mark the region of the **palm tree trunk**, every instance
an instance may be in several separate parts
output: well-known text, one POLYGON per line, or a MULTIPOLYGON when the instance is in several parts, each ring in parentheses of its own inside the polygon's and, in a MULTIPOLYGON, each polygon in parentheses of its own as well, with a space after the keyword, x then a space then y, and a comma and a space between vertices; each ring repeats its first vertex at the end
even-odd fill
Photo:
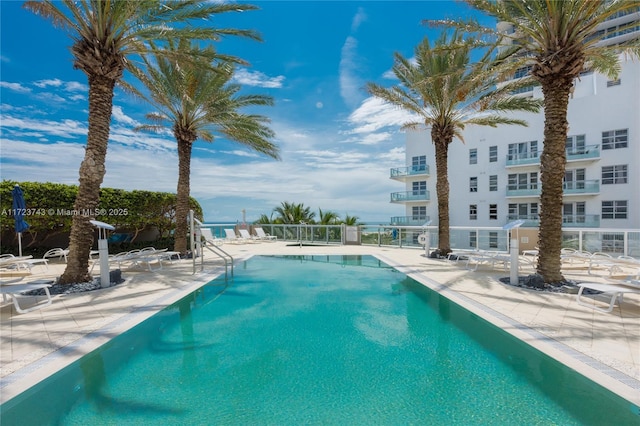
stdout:
POLYGON ((187 252, 187 235, 188 231, 187 220, 189 210, 190 188, 190 166, 192 147, 192 143, 180 137, 176 137, 178 146, 179 175, 178 176, 176 210, 176 222, 174 250, 184 254, 187 252))
POLYGON ((544 279, 545 283, 560 285, 564 279, 561 272, 562 224, 563 198, 563 184, 566 162, 566 150, 565 146, 568 129, 567 113, 570 91, 573 83, 573 79, 562 79, 555 76, 542 81, 542 88, 545 100, 545 112, 544 145, 541 160, 541 182, 542 186, 541 197, 539 239, 539 256, 537 271, 544 279))
POLYGON ((450 243, 449 206, 449 194, 450 190, 448 178, 448 153, 449 141, 445 140, 434 135, 432 129, 432 139, 435 145, 436 169, 437 178, 436 181, 436 189, 438 201, 438 248, 441 255, 446 255, 451 252, 450 243))
POLYGON ((88 221, 95 218, 94 212, 98 208, 100 189, 106 171, 105 164, 109 135, 115 80, 100 76, 89 76, 89 116, 87 142, 84 159, 81 164, 79 171, 79 182, 78 193, 74 205, 75 213, 73 217, 70 235, 69 253, 65 270, 60 278, 59 282, 65 284, 91 281, 91 276, 88 269, 90 253, 94 238, 95 228, 88 221))

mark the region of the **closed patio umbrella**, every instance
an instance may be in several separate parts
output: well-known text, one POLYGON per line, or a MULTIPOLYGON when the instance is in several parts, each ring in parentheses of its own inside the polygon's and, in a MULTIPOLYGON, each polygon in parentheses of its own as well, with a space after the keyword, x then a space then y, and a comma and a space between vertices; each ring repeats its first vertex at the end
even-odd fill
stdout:
POLYGON ((22 256, 21 234, 28 229, 29 225, 24 219, 24 215, 26 208, 23 191, 17 183, 12 191, 13 200, 12 207, 14 215, 15 221, 15 229, 18 235, 19 249, 19 256, 22 256))

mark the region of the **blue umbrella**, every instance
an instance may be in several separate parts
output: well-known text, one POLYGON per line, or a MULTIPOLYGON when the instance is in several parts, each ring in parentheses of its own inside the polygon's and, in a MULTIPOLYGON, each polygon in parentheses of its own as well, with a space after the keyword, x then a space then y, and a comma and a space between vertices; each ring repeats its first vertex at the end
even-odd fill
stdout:
POLYGON ((19 256, 22 256, 21 233, 27 230, 29 226, 27 222, 24 219, 24 215, 26 208, 26 206, 22 189, 16 184, 12 192, 13 200, 12 207, 14 215, 15 221, 15 229, 18 234, 19 246, 19 256))

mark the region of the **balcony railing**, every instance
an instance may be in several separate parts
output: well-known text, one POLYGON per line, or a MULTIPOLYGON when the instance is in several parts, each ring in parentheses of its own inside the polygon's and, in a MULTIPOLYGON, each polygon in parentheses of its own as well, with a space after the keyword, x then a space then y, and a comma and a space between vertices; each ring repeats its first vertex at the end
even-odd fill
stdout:
MULTIPOLYGON (((562 215, 563 227, 573 228, 575 227, 596 228, 600 227, 600 215, 585 214, 583 215, 562 215)), ((522 227, 539 227, 539 215, 507 215, 507 223, 517 220, 526 220, 522 227)))
POLYGON ((415 190, 413 191, 409 191, 397 192, 391 193, 391 203, 399 203, 421 201, 427 201, 431 198, 428 190, 415 190))
POLYGON ((509 197, 535 197, 540 196, 541 190, 541 185, 536 183, 537 184, 533 184, 518 186, 516 185, 507 187, 506 196, 509 197))
POLYGON ((563 195, 590 194, 596 194, 600 192, 600 186, 598 180, 583 180, 579 181, 568 181, 563 183, 563 195))
MULTIPOLYGON (((582 180, 578 181, 568 181, 563 183, 563 195, 575 195, 598 194, 600 191, 600 187, 599 180, 582 180)), ((511 185, 507 187, 506 196, 509 197, 538 197, 541 193, 541 183, 532 184, 519 186, 520 185, 511 185)))
POLYGON ((404 167, 398 168, 394 168, 390 169, 390 179, 396 179, 401 180, 404 178, 411 176, 429 176, 429 165, 419 165, 417 166, 404 167))
POLYGON ((507 155, 506 166, 518 166, 540 164, 540 159, 541 151, 532 152, 509 154, 507 155))
MULTIPOLYGON (((600 146, 596 144, 597 145, 588 145, 584 147, 567 149, 566 154, 567 161, 573 161, 596 160, 600 158, 600 146)), ((542 154, 542 151, 537 151, 533 152, 507 154, 506 167, 520 166, 535 165, 540 164, 540 158, 542 154)))
POLYGON ((588 145, 584 147, 577 149, 567 149, 566 152, 567 157, 567 161, 577 161, 593 159, 600 159, 600 149, 599 145, 588 145))
POLYGON ((411 216, 399 216, 391 217, 390 222, 391 226, 392 225, 404 226, 402 225, 410 226, 419 226, 424 224, 430 221, 430 217, 426 215, 415 215, 411 216))

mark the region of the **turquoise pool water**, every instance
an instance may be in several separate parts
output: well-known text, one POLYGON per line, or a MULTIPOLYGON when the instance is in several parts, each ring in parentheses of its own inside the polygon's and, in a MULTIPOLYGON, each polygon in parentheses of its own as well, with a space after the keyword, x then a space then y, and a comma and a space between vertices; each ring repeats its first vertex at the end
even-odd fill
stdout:
POLYGON ((461 424, 465 425, 638 424, 637 408, 420 284, 369 256, 260 257, 236 265, 234 281, 215 280, 1 407, 2 425, 59 424, 63 425, 136 424, 226 425, 288 425, 297 424, 350 425, 461 424))

